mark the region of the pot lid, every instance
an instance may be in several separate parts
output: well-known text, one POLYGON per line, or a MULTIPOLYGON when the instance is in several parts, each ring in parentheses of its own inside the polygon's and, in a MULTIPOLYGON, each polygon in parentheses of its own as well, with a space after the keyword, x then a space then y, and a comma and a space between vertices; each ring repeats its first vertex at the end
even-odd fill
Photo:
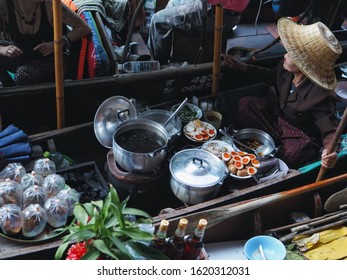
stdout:
POLYGON ((170 171, 172 176, 177 180, 183 184, 187 185, 191 187, 195 187, 199 188, 210 187, 217 184, 225 177, 226 171, 224 163, 216 156, 212 154, 207 151, 199 149, 187 149, 179 152, 175 154, 172 158, 170 162, 170 171))
POLYGON ((112 148, 112 141, 114 132, 118 125, 127 120, 137 118, 137 111, 134 104, 136 100, 132 99, 128 99, 122 96, 113 96, 104 101, 99 107, 95 115, 94 120, 94 131, 97 139, 104 147, 108 148, 112 148))

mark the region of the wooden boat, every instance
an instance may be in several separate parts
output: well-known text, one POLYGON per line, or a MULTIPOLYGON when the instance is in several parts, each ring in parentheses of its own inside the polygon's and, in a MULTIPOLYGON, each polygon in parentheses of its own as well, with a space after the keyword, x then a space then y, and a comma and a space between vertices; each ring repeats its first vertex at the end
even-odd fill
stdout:
MULTIPOLYGON (((29 139, 33 147, 39 147, 38 152, 31 162, 24 164, 29 171, 34 161, 42 156, 42 152, 46 150, 52 151, 57 150, 73 158, 77 165, 95 163, 106 181, 114 185, 123 199, 130 194, 129 205, 146 211, 152 215, 156 226, 162 218, 171 221, 170 232, 174 229, 180 217, 188 217, 191 228, 195 225, 198 218, 206 216, 212 226, 214 218, 213 214, 216 210, 220 221, 213 226, 208 228, 205 239, 207 243, 237 240, 243 240, 272 228, 288 224, 290 220, 289 214, 295 211, 305 212, 311 217, 316 217, 324 214, 323 204, 330 195, 344 187, 347 179, 346 156, 340 158, 335 168, 327 171, 325 178, 327 179, 339 176, 345 176, 332 184, 293 195, 277 201, 262 203, 264 196, 273 195, 313 183, 317 177, 319 166, 298 170, 291 170, 288 174, 259 184, 252 180, 236 181, 228 177, 223 183, 222 190, 216 198, 194 205, 186 205, 173 194, 170 187, 168 170, 163 169, 159 182, 147 184, 142 184, 146 187, 154 184, 154 189, 144 189, 140 192, 130 191, 126 193, 114 179, 113 173, 108 169, 108 161, 110 154, 110 150, 100 145, 95 136, 92 122, 81 124, 57 130, 30 135, 29 139), (250 201, 256 205, 231 214, 224 214, 244 205, 249 205, 250 201), (222 213, 222 218, 218 215, 222 213)), ((60 242, 60 237, 49 239, 42 242, 17 242, 0 236, 0 259, 48 259, 53 258, 56 249, 60 242)), ((235 104, 235 100, 246 94, 263 94, 268 88, 263 84, 258 84, 218 94, 212 98, 209 95, 199 100, 212 102, 225 105, 225 107, 218 107, 222 110, 225 123, 232 117, 232 108, 225 104, 235 104)), ((181 134, 182 138, 179 146, 193 144, 181 134)), ((163 108, 171 106, 171 102, 162 104, 163 108)))
MULTIPOLYGON (((120 95, 135 99, 150 106, 161 103, 179 99, 183 97, 202 96, 211 94, 211 85, 213 65, 211 56, 201 63, 197 64, 193 63, 201 39, 196 37, 190 53, 184 53, 179 49, 179 45, 187 45, 183 43, 177 44, 175 51, 177 61, 187 60, 191 63, 188 67, 169 68, 148 73, 125 74, 113 73, 108 76, 78 80, 68 80, 64 82, 65 127, 92 121, 97 108, 107 98, 116 95, 120 95)), ((18 86, 10 88, 0 88, 0 128, 14 123, 30 134, 56 129, 57 120, 55 95, 57 89, 53 83, 25 86, 18 86)), ((277 16, 271 11, 271 3, 262 8, 257 24, 254 23, 258 6, 252 2, 243 14, 240 24, 232 34, 223 34, 225 44, 222 49, 223 53, 236 46, 260 49, 272 42, 276 36, 273 29, 277 16)), ((250 81, 240 78, 236 73, 228 71, 223 65, 220 70, 219 92, 251 84, 250 81)), ((263 52, 257 54, 255 64, 267 67, 273 67, 284 54, 284 49, 280 44, 277 44, 263 52)), ((343 64, 346 60, 347 36, 345 30, 339 29, 334 32, 342 45, 344 51, 338 62, 343 64)), ((213 34, 210 34, 207 41, 206 52, 210 54, 213 49, 213 34)), ((158 10, 165 7, 167 0, 157 1, 158 10)), ((184 36, 177 31, 176 41, 185 42, 184 36)), ((101 26, 100 17, 96 16, 97 23, 101 26)), ((109 46, 110 53, 110 44, 105 42, 105 47, 109 46)), ((139 38, 139 32, 135 37, 139 38)))

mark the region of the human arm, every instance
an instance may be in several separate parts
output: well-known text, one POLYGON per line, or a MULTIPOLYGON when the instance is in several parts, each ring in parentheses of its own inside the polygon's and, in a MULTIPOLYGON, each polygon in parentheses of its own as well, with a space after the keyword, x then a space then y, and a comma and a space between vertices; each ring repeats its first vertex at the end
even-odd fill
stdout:
POLYGON ((276 73, 278 72, 278 68, 282 66, 283 62, 281 61, 275 68, 271 69, 259 66, 253 65, 242 60, 240 57, 226 54, 222 54, 222 65, 226 66, 232 70, 237 71, 244 73, 246 79, 253 83, 261 83, 263 82, 271 86, 275 84, 276 80, 276 73))
MULTIPOLYGON (((88 36, 91 32, 91 30, 87 23, 79 16, 63 3, 61 3, 62 7, 62 22, 66 25, 70 26, 72 30, 65 36, 70 44, 77 41, 82 38, 88 36)), ((44 42, 38 45, 33 50, 38 51, 44 56, 51 55, 54 51, 54 41, 50 42, 44 42)), ((53 7, 52 0, 46 0, 46 4, 47 16, 50 22, 53 26, 53 7)), ((63 40, 64 47, 68 47, 66 40, 63 40)))
POLYGON ((337 157, 338 155, 336 151, 335 150, 331 153, 328 153, 328 149, 323 149, 321 156, 321 163, 322 167, 327 168, 325 169, 330 169, 334 167, 337 161, 337 157))
MULTIPOLYGON (((320 104, 324 104, 318 107, 318 109, 314 110, 314 114, 316 118, 316 124, 322 134, 322 141, 323 149, 321 155, 321 164, 323 168, 329 169, 334 167, 337 161, 338 152, 340 147, 339 141, 336 142, 335 136, 337 127, 338 127, 338 123, 335 116, 335 104, 336 102, 334 98, 333 99, 329 98, 325 98, 320 104), (335 148, 330 146, 335 143, 335 148), (333 150, 332 152, 328 153, 332 148, 333 150), (323 118, 322 114, 326 114, 323 118)), ((327 92, 329 97, 330 94, 334 96, 334 92, 332 93, 327 92)))
POLYGON ((5 46, 0 46, 0 55, 6 57, 12 58, 21 56, 23 53, 23 51, 18 47, 14 45, 9 45, 5 46))

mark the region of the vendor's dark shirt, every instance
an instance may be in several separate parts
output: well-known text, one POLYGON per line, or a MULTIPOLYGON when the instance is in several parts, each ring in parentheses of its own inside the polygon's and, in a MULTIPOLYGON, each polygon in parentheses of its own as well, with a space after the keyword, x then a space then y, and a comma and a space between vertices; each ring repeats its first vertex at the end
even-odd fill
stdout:
POLYGON ((9 13, 9 29, 11 38, 16 44, 19 47, 23 50, 25 58, 30 59, 38 58, 42 57, 40 53, 33 50, 40 43, 53 41, 53 28, 51 24, 48 19, 45 6, 45 2, 40 3, 41 17, 39 30, 34 34, 22 34, 19 29, 16 18, 15 11, 13 5, 13 1, 7 1, 9 13))
POLYGON ((293 74, 284 69, 282 60, 277 67, 271 70, 251 65, 247 65, 247 75, 257 78, 258 81, 266 82, 270 85, 274 86, 276 93, 278 102, 279 112, 290 123, 304 132, 309 136, 323 142, 324 148, 331 141, 338 124, 335 115, 336 96, 335 91, 325 89, 317 85, 308 79, 303 82, 290 94, 290 89, 293 78, 293 74))

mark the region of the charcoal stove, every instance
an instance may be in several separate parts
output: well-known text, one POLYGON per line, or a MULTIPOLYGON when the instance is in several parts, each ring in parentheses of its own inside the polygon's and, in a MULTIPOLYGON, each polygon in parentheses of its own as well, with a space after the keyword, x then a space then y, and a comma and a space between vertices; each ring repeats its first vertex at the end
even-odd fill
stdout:
POLYGON ((164 163, 153 172, 149 173, 137 173, 124 170, 116 161, 111 149, 107 155, 107 162, 106 167, 108 180, 113 186, 122 200, 129 196, 130 196, 129 203, 130 206, 144 210, 151 214, 157 214, 161 209, 169 207, 175 208, 181 206, 182 204, 171 192, 169 181, 169 173, 168 164, 164 163))

